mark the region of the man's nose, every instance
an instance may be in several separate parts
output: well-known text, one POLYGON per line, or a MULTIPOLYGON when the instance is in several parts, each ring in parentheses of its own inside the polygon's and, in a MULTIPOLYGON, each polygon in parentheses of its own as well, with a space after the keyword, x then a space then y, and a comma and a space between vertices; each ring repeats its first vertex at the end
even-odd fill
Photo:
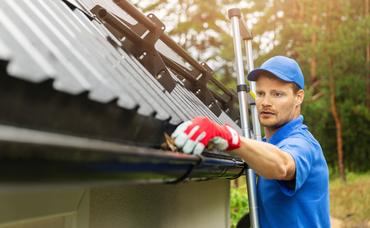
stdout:
POLYGON ((263 96, 265 97, 260 98, 261 100, 260 99, 260 104, 264 107, 268 106, 272 106, 271 105, 270 97, 267 95, 263 96))

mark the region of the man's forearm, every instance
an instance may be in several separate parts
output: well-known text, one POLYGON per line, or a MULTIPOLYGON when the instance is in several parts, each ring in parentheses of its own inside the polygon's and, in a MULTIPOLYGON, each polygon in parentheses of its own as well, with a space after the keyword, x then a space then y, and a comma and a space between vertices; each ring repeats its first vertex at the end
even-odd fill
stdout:
POLYGON ((240 148, 232 151, 234 153, 245 160, 246 163, 260 175, 266 178, 271 179, 286 180, 290 180, 294 178, 295 172, 295 163, 293 158, 287 153, 283 151, 277 147, 268 143, 262 142, 241 137, 241 144, 240 148))

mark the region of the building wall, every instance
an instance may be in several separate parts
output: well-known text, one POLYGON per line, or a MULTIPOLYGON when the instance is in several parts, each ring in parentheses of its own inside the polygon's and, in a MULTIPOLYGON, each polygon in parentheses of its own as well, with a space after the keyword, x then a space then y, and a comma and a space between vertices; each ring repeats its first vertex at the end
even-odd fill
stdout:
POLYGON ((126 185, 118 187, 105 187, 85 189, 57 189, 24 191, 0 192, 0 227, 5 228, 60 228, 106 228, 127 227, 131 228, 142 227, 184 228, 211 227, 229 227, 229 181, 208 181, 206 182, 196 182, 174 185, 151 184, 135 185, 126 185))

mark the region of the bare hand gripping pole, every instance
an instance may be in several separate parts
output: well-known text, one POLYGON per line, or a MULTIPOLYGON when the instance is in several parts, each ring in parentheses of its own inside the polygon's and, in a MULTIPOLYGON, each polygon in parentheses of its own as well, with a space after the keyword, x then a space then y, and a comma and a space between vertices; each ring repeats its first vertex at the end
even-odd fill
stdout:
MULTIPOLYGON (((253 69, 251 42, 252 37, 247 29, 245 25, 242 21, 240 9, 236 8, 228 10, 228 15, 232 23, 232 27, 234 46, 235 59, 236 63, 237 77, 237 89, 238 95, 242 130, 244 137, 251 138, 249 125, 247 95, 249 91, 249 88, 245 81, 244 73, 243 60, 241 41, 241 36, 246 43, 246 47, 248 59, 248 69, 251 70, 253 69)), ((258 216, 258 212, 256 192, 256 177, 254 171, 248 167, 246 170, 248 195, 250 215, 251 226, 254 228, 259 228, 258 216)), ((260 130, 257 132, 257 128, 260 129, 257 117, 257 112, 253 104, 251 108, 252 116, 254 135, 255 139, 261 139, 260 130)), ((254 85, 253 83, 252 90, 255 90, 254 85)))

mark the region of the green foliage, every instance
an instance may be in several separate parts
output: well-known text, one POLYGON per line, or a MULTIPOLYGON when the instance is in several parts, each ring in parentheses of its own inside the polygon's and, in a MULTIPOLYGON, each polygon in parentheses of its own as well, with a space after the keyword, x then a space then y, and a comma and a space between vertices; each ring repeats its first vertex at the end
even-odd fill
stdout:
POLYGON ((231 227, 236 227, 237 223, 249 210, 248 203, 247 192, 245 188, 238 188, 232 187, 231 190, 230 209, 231 223, 231 227))

